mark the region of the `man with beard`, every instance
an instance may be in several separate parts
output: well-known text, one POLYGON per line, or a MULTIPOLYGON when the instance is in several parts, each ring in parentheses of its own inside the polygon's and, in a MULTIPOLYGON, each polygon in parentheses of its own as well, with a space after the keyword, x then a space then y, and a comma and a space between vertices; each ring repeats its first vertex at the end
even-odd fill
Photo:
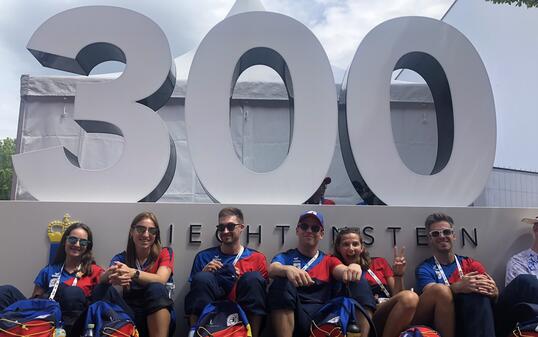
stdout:
POLYGON ((189 317, 191 325, 194 324, 205 306, 214 301, 227 299, 238 303, 246 312, 250 323, 253 337, 258 337, 262 320, 266 313, 265 309, 266 283, 268 277, 266 257, 262 253, 241 245, 240 240, 241 234, 245 226, 242 211, 236 208, 223 208, 218 215, 217 233, 221 241, 220 246, 213 247, 202 251, 197 254, 194 260, 190 276, 191 288, 185 299, 185 312, 189 317))
POLYGON ((492 304, 492 300, 498 296, 498 290, 494 281, 487 273, 481 263, 468 257, 456 255, 453 250, 456 238, 454 228, 454 220, 449 216, 442 213, 435 213, 428 216, 425 222, 425 226, 429 242, 433 255, 418 266, 416 270, 417 286, 419 292, 425 291, 429 287, 439 284, 443 284, 450 289, 452 294, 455 308, 456 336, 461 337, 490 337, 495 336, 492 304))

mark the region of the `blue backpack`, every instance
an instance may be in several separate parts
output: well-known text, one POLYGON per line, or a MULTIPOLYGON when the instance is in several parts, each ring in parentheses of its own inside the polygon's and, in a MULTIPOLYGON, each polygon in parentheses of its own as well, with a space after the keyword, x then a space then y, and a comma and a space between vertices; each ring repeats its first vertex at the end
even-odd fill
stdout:
POLYGON ((354 299, 347 297, 337 297, 331 300, 316 313, 316 317, 313 317, 309 337, 335 337, 346 336, 348 333, 348 326, 352 323, 359 325, 355 322, 356 310, 360 311, 367 319, 371 327, 373 336, 377 336, 373 323, 362 306, 354 299))
POLYGON ((209 304, 205 306, 195 325, 191 328, 189 336, 202 337, 252 337, 251 330, 246 314, 239 305, 234 302, 228 301, 217 301, 209 304))
POLYGON ((100 300, 89 306, 86 317, 84 327, 88 327, 89 324, 93 324, 94 328, 93 329, 95 337, 107 336, 128 337, 126 336, 138 337, 138 332, 132 318, 125 312, 121 306, 106 301, 100 300))
POLYGON ((50 337, 54 336, 56 329, 60 329, 61 313, 60 307, 57 302, 46 299, 30 299, 28 300, 20 300, 9 306, 0 312, 0 337, 26 336, 41 337, 50 337))

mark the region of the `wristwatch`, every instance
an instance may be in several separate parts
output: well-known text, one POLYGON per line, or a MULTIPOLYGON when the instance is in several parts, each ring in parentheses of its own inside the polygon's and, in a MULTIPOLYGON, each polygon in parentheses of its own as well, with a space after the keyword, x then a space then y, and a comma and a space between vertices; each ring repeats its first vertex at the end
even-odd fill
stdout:
POLYGON ((138 280, 140 275, 140 271, 138 270, 136 270, 132 278, 134 280, 138 280))

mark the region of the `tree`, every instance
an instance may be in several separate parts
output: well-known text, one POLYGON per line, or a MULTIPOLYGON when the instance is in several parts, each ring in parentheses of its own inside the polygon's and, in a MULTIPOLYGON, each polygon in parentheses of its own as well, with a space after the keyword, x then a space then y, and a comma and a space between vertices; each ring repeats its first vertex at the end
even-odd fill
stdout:
POLYGON ((13 170, 11 157, 15 152, 15 140, 10 138, 5 138, 4 140, 0 140, 0 200, 6 200, 10 199, 10 196, 12 181, 13 170))
POLYGON ((520 7, 523 5, 526 5, 528 9, 529 8, 534 7, 538 7, 538 0, 485 0, 487 1, 491 1, 494 3, 501 4, 503 3, 512 5, 513 4, 520 7))

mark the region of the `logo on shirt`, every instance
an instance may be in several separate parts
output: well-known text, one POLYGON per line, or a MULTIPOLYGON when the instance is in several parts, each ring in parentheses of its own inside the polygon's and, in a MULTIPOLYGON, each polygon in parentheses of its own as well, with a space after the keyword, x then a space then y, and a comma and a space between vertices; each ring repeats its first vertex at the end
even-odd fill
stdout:
POLYGON ((227 318, 227 327, 235 325, 238 323, 239 323, 239 317, 238 313, 236 313, 229 315, 227 318))
POLYGON ((442 280, 443 278, 442 274, 441 273, 438 268, 435 268, 434 270, 436 274, 437 278, 437 279, 442 280))
POLYGON ((301 260, 297 257, 294 257, 293 262, 292 260, 292 265, 297 268, 300 269, 302 268, 301 264, 301 260))
POLYGON ((535 271, 537 270, 538 260, 538 256, 533 254, 530 254, 528 258, 527 264, 529 271, 535 271))
POLYGON ((57 273, 52 274, 49 283, 49 287, 54 287, 57 281, 58 283, 61 276, 59 272, 55 272, 57 273))

